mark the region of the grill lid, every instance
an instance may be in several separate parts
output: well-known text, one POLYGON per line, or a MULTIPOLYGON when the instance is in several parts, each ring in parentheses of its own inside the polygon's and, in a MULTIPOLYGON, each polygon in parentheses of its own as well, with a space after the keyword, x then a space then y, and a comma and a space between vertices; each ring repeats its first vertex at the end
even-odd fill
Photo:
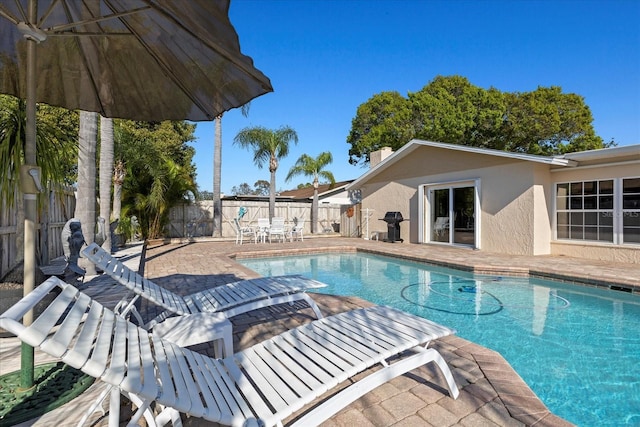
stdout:
POLYGON ((399 222, 403 221, 403 217, 401 213, 401 212, 390 211, 386 213, 383 219, 383 220, 387 222, 399 222))

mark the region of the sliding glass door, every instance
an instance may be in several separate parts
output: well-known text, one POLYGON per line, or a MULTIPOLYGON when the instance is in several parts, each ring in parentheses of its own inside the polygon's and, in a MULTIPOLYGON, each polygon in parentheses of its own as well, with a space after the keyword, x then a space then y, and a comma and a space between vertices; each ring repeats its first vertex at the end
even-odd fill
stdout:
POLYGON ((429 217, 431 241, 453 244, 476 246, 475 238, 476 204, 475 186, 449 186, 435 188, 429 191, 429 203, 431 207, 429 217))

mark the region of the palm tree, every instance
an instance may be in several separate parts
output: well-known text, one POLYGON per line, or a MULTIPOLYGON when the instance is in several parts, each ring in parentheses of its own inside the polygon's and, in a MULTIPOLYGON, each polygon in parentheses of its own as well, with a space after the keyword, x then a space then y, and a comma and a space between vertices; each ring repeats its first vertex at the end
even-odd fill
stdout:
MULTIPOLYGON (((72 171, 75 167, 75 153, 77 153, 77 113, 63 109, 42 104, 38 106, 36 125, 37 164, 41 169, 41 183, 45 189, 50 189, 59 184, 70 184, 72 180, 72 171)), ((9 207, 16 203, 17 213, 16 249, 17 253, 16 262, 22 262, 24 237, 24 209, 22 197, 15 197, 20 178, 20 165, 24 163, 25 155, 26 106, 24 100, 1 94, 0 99, 0 204, 9 207)), ((48 250, 40 253, 40 263, 47 263, 48 250)), ((41 207, 45 206, 46 196, 39 198, 41 207)), ((41 243, 46 243, 44 237, 41 243)))
MULTIPOLYGON (((213 172, 213 232, 212 236, 222 237, 221 220, 221 214, 222 210, 221 205, 221 190, 222 138, 222 113, 213 120, 215 125, 214 138, 214 149, 213 172)), ((247 118, 250 106, 250 102, 240 107, 243 116, 247 118)))
POLYGON ((114 187, 113 192, 113 220, 118 221, 121 216, 122 188, 126 174, 125 167, 123 161, 119 159, 115 164, 114 168, 113 177, 113 183, 114 187))
POLYGON ((289 172, 286 178, 286 182, 296 175, 301 175, 313 177, 314 196, 313 197, 311 219, 311 232, 316 234, 318 218, 318 194, 319 176, 328 181, 332 187, 335 182, 333 174, 329 171, 323 169, 333 161, 331 152, 322 152, 315 158, 305 154, 301 155, 289 172))
POLYGON ((111 218, 111 193, 112 173, 114 166, 114 144, 113 121, 111 118, 100 117, 100 158, 99 181, 100 215, 105 221, 104 227, 105 239, 101 246, 106 250, 111 252, 111 235, 109 226, 111 218))
POLYGON ((222 137, 222 114, 216 117, 214 121, 215 128, 214 135, 214 140, 213 181, 213 237, 217 236, 222 237, 221 226, 221 173, 222 137))
POLYGON ((240 131, 234 139, 234 144, 237 144, 244 148, 254 148, 254 164, 260 169, 268 161, 270 176, 269 218, 274 217, 275 207, 276 171, 279 165, 279 160, 287 156, 289 151, 289 143, 293 141, 296 145, 298 141, 298 136, 294 129, 288 126, 283 126, 275 131, 259 126, 257 127, 245 128, 240 131))
POLYGON ((122 193, 120 221, 121 231, 125 231, 132 217, 127 218, 127 215, 135 215, 139 222, 141 237, 153 239, 161 237, 169 220, 169 209, 176 204, 186 201, 189 194, 196 192, 195 179, 195 168, 192 161, 194 149, 186 144, 192 139, 195 126, 184 121, 167 121, 156 123, 146 122, 118 121, 116 147, 118 158, 123 159, 124 173, 127 179, 122 182, 122 193))
MULTIPOLYGON (((80 220, 85 241, 89 244, 94 242, 94 238, 96 219, 96 199, 95 195, 96 179, 96 154, 97 140, 98 114, 93 112, 80 111, 78 162, 77 196, 76 203, 75 217, 80 220)), ((95 265, 90 262, 86 262, 81 266, 85 268, 88 275, 96 275, 95 265)))

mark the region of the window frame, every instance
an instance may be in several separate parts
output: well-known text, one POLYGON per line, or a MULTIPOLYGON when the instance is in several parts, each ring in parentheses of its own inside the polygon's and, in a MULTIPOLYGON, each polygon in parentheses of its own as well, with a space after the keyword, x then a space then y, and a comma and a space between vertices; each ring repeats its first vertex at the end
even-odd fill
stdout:
POLYGON ((636 245, 640 244, 640 240, 624 239, 626 229, 640 230, 640 219, 636 223, 635 219, 640 217, 640 207, 625 208, 622 203, 627 193, 634 197, 640 197, 640 192, 624 193, 625 180, 636 180, 640 177, 621 177, 619 178, 602 178, 583 180, 558 181, 553 183, 553 222, 554 226, 553 237, 555 241, 593 244, 636 245), (624 226, 626 218, 635 218, 629 226, 624 226), (566 222, 560 223, 560 214, 565 214, 566 222), (563 195, 560 191, 563 187, 567 191, 563 195), (574 232, 583 237, 572 236, 574 232), (595 239, 591 237, 592 233, 596 233, 595 239), (612 238, 607 239, 609 232, 612 238), (592 189, 595 182, 595 191, 592 189), (564 199, 564 203, 559 203, 564 199))

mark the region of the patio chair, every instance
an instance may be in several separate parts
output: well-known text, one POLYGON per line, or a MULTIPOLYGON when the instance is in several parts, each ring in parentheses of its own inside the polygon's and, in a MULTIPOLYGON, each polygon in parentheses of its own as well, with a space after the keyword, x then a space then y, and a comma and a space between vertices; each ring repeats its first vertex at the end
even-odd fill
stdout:
POLYGON ((266 239, 267 235, 268 237, 270 227, 270 223, 268 218, 258 218, 258 236, 263 243, 265 243, 266 239))
POLYGON ((285 222, 284 218, 280 217, 274 217, 272 220, 271 225, 268 232, 269 238, 269 242, 271 243, 272 236, 277 236, 283 243, 285 240, 285 222))
POLYGON ((301 241, 303 241, 304 219, 294 218, 294 225, 289 231, 289 236, 292 243, 296 237, 299 237, 301 241))
POLYGON ((449 228, 449 217, 437 217, 433 227, 433 232, 435 237, 438 237, 444 234, 449 228))
POLYGON ((109 426, 119 426, 120 394, 126 395, 137 408, 128 425, 136 425, 143 415, 149 426, 166 424, 181 425, 180 413, 225 425, 269 426, 282 425, 282 421, 333 389, 341 389, 337 393, 313 407, 292 425, 318 425, 358 398, 395 377, 433 361, 443 375, 451 397, 457 398, 459 392, 448 366, 437 350, 428 347, 429 341, 455 333, 451 329, 395 309, 378 306, 341 313, 290 330, 222 359, 212 358, 182 347, 146 331, 117 315, 74 287, 53 276, 0 316, 0 327, 14 334, 22 341, 107 384, 106 388, 89 408, 81 423, 100 407, 110 394, 109 426), (20 319, 56 288, 61 291, 31 325, 24 326, 20 319), (367 370, 378 364, 382 366, 377 370, 367 370), (353 383, 342 387, 345 382, 353 383))
POLYGON ((257 242, 257 234, 256 230, 251 227, 247 226, 242 226, 239 222, 238 218, 233 218, 234 223, 236 235, 236 244, 242 245, 244 237, 246 236, 253 239, 255 244, 257 242))
POLYGON ((134 298, 129 301, 125 298, 116 307, 115 311, 124 316, 132 314, 145 329, 151 329, 181 345, 191 345, 210 341, 214 338, 219 338, 218 331, 214 329, 215 324, 237 315, 260 308, 303 300, 307 302, 318 318, 323 316, 316 303, 305 291, 325 287, 326 284, 298 275, 278 276, 244 280, 214 287, 188 295, 182 296, 162 287, 132 271, 120 261, 95 243, 91 243, 81 253, 99 268, 135 294, 134 298), (135 303, 139 296, 163 308, 163 312, 145 324, 135 308, 135 303))

